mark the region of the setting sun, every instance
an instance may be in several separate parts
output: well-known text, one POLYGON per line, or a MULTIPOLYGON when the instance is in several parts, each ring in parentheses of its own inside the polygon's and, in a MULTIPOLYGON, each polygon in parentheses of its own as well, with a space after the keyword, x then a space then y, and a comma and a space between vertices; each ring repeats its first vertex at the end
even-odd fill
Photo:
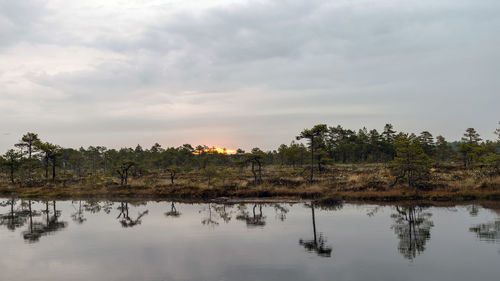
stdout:
MULTIPOLYGON (((205 152, 210 153, 214 153, 216 152, 220 154, 236 154, 236 150, 223 148, 217 147, 212 147, 210 148, 206 148, 202 151, 205 152)), ((194 154, 200 154, 200 151, 195 151, 194 154)))

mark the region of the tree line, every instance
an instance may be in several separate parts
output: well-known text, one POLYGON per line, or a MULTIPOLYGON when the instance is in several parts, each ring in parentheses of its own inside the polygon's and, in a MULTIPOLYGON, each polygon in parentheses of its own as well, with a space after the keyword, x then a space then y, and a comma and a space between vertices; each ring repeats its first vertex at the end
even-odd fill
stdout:
POLYGON ((428 172, 431 166, 446 163, 458 163, 465 169, 481 168, 487 170, 491 173, 498 174, 500 163, 500 128, 495 131, 498 136, 497 140, 483 140, 474 128, 466 129, 462 140, 449 142, 442 136, 434 137, 429 131, 424 131, 417 135, 412 133, 397 132, 391 124, 386 124, 380 132, 375 129, 364 128, 357 130, 346 129, 341 126, 329 126, 325 124, 319 124, 309 129, 303 129, 290 144, 281 144, 276 150, 266 151, 254 147, 249 153, 239 148, 234 155, 203 145, 193 146, 187 143, 178 147, 163 147, 156 142, 151 148, 144 148, 139 145, 133 148, 109 149, 103 146, 90 146, 86 148, 66 148, 41 140, 38 134, 29 132, 22 136, 17 144, 0 157, 0 162, 4 175, 13 183, 37 184, 43 181, 62 179, 80 179, 97 175, 117 176, 123 186, 127 184, 129 176, 139 177, 149 174, 167 174, 173 184, 177 174, 198 171, 207 177, 210 185, 210 179, 221 171, 216 167, 249 167, 256 184, 262 181, 263 167, 267 165, 279 165, 309 171, 306 177, 310 182, 314 181, 314 172, 321 172, 334 164, 371 163, 388 163, 397 181, 404 179, 411 187, 417 184, 428 172))
MULTIPOLYGON (((391 124, 386 124, 380 133, 375 129, 368 131, 365 127, 356 131, 345 129, 341 126, 330 127, 325 124, 319 124, 310 129, 304 129, 296 139, 308 139, 308 150, 310 154, 310 172, 309 181, 313 180, 314 170, 322 171, 325 165, 339 163, 388 163, 392 173, 396 177, 393 185, 404 179, 410 187, 426 184, 432 164, 437 166, 444 162, 458 162, 463 163, 463 169, 481 168, 491 175, 498 175, 500 170, 500 128, 493 132, 499 137, 494 141, 489 140, 483 141, 480 136, 474 128, 467 128, 460 141, 448 142, 443 136, 439 135, 434 139, 433 135, 428 131, 424 131, 417 135, 413 133, 396 132, 391 124)), ((287 147, 283 145, 282 150, 286 151, 287 147)))

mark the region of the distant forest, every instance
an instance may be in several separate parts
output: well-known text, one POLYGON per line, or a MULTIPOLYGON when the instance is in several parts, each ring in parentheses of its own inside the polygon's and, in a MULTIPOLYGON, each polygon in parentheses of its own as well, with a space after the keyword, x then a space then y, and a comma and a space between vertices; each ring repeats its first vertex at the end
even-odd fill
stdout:
POLYGON ((157 143, 148 149, 138 145, 134 148, 109 149, 103 146, 92 146, 76 149, 62 147, 56 144, 45 142, 35 133, 26 133, 13 147, 0 157, 0 161, 4 178, 13 183, 20 182, 26 183, 71 178, 81 178, 97 175, 106 175, 116 177, 125 185, 129 175, 136 177, 158 173, 165 173, 172 176, 172 183, 176 173, 184 172, 201 171, 209 175, 212 170, 227 167, 251 167, 255 177, 262 172, 262 167, 268 165, 282 165, 305 170, 310 169, 310 178, 312 182, 313 170, 320 172, 330 165, 357 163, 388 163, 400 169, 401 175, 409 180, 412 170, 407 167, 417 165, 434 166, 444 162, 457 164, 465 169, 482 168, 486 167, 498 175, 500 164, 500 128, 495 131, 498 136, 497 140, 483 140, 473 127, 466 129, 461 140, 449 142, 442 136, 434 137, 429 131, 424 131, 417 135, 396 131, 391 124, 386 124, 382 131, 363 129, 356 130, 346 129, 341 126, 329 126, 321 124, 299 132, 296 139, 271 151, 263 151, 257 147, 249 151, 239 149, 232 155, 205 145, 194 146, 187 144, 177 147, 164 147, 157 143))

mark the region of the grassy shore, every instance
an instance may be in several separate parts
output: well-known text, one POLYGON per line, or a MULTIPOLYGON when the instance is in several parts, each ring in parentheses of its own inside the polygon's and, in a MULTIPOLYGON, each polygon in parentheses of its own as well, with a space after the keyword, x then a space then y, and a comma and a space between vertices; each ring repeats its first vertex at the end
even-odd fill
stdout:
POLYGON ((237 198, 264 198, 299 199, 313 199, 322 202, 345 200, 382 201, 424 200, 437 201, 495 200, 500 200, 500 190, 453 190, 417 191, 406 189, 398 189, 383 191, 337 191, 326 188, 318 187, 291 188, 275 187, 254 187, 243 190, 230 190, 222 188, 204 188, 188 187, 154 188, 131 186, 118 188, 114 187, 89 188, 69 187, 54 187, 48 186, 34 188, 12 187, 0 187, 0 196, 62 198, 93 198, 126 197, 149 198, 194 199, 213 199, 222 197, 237 198))
POLYGON ((321 201, 349 200, 390 201, 412 200, 453 201, 476 200, 500 200, 500 176, 485 176, 478 170, 463 170, 457 165, 448 165, 433 169, 428 184, 420 189, 410 188, 402 184, 392 185, 394 179, 383 164, 365 164, 363 165, 337 165, 328 167, 320 173, 317 171, 314 182, 310 183, 304 179, 304 169, 287 167, 268 167, 264 170, 262 180, 259 184, 255 184, 248 170, 232 168, 225 168, 215 177, 211 178, 210 184, 202 174, 194 171, 179 174, 172 185, 168 176, 157 173, 130 178, 128 185, 121 186, 114 177, 90 175, 84 178, 42 182, 33 187, 29 187, 20 183, 13 185, 4 181, 0 183, 0 196, 65 198, 120 197, 191 199, 211 199, 223 197, 236 198, 264 198, 313 199, 321 201))

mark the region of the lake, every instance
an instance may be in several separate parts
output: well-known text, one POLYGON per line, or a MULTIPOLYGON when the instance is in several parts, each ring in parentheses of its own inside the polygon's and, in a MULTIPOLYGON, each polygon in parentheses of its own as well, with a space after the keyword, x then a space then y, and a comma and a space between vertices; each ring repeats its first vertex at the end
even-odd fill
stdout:
POLYGON ((118 202, 104 201, 52 201, 0 199, 0 281, 39 280, 198 280, 202 281, 221 280, 431 280, 500 280, 500 202, 493 202, 441 207, 403 203, 396 205, 342 204, 320 206, 303 203, 254 203, 238 204, 151 202, 129 201, 118 202))

